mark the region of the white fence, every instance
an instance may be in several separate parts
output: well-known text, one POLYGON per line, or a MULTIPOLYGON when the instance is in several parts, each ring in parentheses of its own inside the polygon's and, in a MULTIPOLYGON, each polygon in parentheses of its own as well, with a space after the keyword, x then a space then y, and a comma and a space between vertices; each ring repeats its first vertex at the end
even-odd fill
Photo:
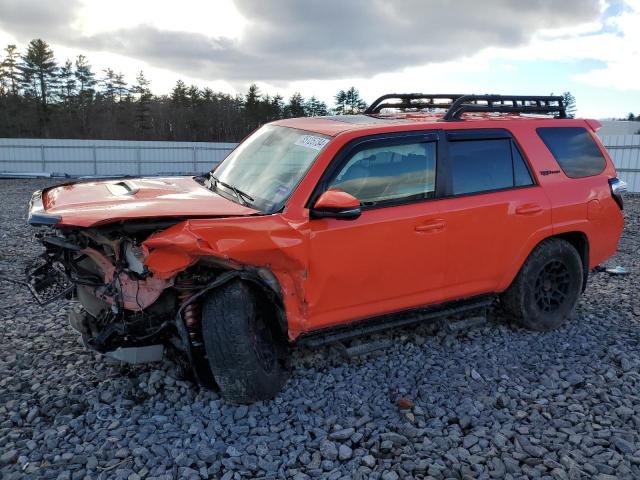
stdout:
POLYGON ((0 174, 22 174, 31 175, 43 173, 54 175, 88 176, 137 175, 152 175, 206 172, 219 162, 235 147, 235 143, 182 142, 158 141, 111 141, 27 139, 0 139, 0 174))
MULTIPOLYGON (((236 146, 232 143, 128 141, 52 140, 30 139, 0 139, 0 175, 18 174, 34 175, 44 173, 54 175, 87 176, 139 175, 181 174, 206 172, 219 162, 236 146)), ((602 139, 610 154, 618 171, 618 176, 628 183, 630 192, 640 193, 640 135, 603 135, 602 139)))
POLYGON ((627 182, 629 190, 629 192, 640 193, 640 135, 603 135, 601 138, 609 153, 616 167, 618 173, 618 177, 627 182))

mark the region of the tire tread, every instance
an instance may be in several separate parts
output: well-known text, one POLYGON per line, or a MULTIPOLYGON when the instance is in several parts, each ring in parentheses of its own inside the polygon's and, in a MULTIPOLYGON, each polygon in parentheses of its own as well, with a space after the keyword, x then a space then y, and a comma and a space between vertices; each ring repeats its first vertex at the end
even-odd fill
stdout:
POLYGON ((216 290, 205 299, 202 318, 204 341, 209 363, 216 381, 224 397, 234 403, 246 403, 273 398, 279 391, 286 381, 288 372, 278 364, 274 373, 270 375, 262 369, 251 343, 251 334, 250 319, 256 312, 256 298, 253 292, 245 282, 234 280, 216 290))

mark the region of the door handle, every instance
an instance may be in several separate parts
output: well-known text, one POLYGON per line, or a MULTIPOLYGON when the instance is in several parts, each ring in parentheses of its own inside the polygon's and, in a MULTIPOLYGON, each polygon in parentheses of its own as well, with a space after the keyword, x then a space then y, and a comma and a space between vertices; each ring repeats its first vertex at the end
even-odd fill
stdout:
POLYGON ((415 231, 421 233, 437 232, 445 229, 446 225, 446 221, 438 219, 440 220, 435 220, 431 222, 415 226, 415 231))
POLYGON ((539 213, 543 210, 541 206, 537 204, 525 204, 516 208, 515 213, 518 215, 534 215, 539 213))

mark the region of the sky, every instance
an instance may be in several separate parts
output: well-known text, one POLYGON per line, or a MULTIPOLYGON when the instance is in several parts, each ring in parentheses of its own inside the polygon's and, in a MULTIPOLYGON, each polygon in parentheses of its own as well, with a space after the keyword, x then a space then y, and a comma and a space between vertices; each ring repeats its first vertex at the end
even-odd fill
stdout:
POLYGON ((390 92, 527 94, 538 95, 571 91, 577 100, 578 116, 594 118, 623 117, 630 111, 640 115, 640 0, 216 0, 0 0, 0 47, 12 43, 22 50, 33 37, 49 41, 59 62, 84 54, 98 73, 109 66, 133 82, 138 71, 144 70, 155 94, 169 93, 176 80, 233 94, 245 92, 249 84, 256 82, 263 93, 289 96, 298 90, 306 97, 314 95, 332 105, 336 91, 355 85, 369 104, 378 96, 390 92))

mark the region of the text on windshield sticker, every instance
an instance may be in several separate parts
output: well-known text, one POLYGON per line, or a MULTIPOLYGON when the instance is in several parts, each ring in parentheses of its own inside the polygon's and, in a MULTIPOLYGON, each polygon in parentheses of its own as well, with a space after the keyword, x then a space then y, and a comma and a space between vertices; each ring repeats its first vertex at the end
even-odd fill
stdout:
POLYGON ((328 139, 311 135, 303 135, 295 142, 295 146, 296 145, 316 150, 321 150, 329 141, 328 139))

